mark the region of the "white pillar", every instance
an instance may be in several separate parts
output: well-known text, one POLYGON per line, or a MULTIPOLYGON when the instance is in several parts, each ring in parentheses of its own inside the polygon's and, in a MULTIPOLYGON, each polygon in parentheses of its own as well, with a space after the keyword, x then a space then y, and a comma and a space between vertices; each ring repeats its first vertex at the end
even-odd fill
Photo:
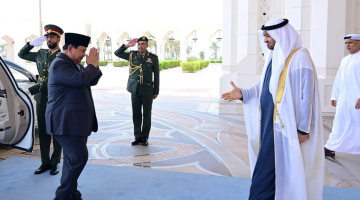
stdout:
MULTIPOLYGON (((311 50, 310 47, 311 47, 310 43, 311 27, 311 15, 312 17, 311 8, 311 1, 307 0, 286 0, 286 3, 285 18, 289 19, 289 23, 297 30, 301 37, 303 46, 309 50, 311 50)), ((276 9, 275 5, 274 5, 273 9, 276 9)))
POLYGON ((180 36, 179 41, 180 39, 180 59, 182 62, 186 62, 187 60, 187 40, 186 35, 187 35, 184 29, 182 31, 178 31, 180 32, 180 36))
POLYGON ((346 33, 346 1, 321 0, 312 1, 312 13, 311 36, 311 55, 317 70, 319 81, 319 89, 323 112, 333 112, 336 110, 330 104, 330 100, 333 81, 342 58, 344 57, 344 42, 343 38, 346 33))
POLYGON ((358 0, 356 0, 355 7, 355 18, 354 33, 360 34, 360 1, 358 0))
POLYGON ((344 44, 343 37, 345 36, 346 10, 346 1, 319 0, 317 1, 313 1, 312 9, 312 13, 311 40, 311 54, 319 75, 319 76, 324 78, 329 77, 335 76, 341 60, 344 55, 344 44))
POLYGON ((158 53, 159 60, 165 60, 165 43, 166 39, 161 38, 161 40, 160 44, 158 48, 159 54, 158 53))
POLYGON ((223 93, 231 90, 231 86, 229 82, 233 80, 236 84, 237 80, 236 70, 237 66, 237 38, 238 28, 237 30, 238 24, 238 0, 223 0, 223 43, 224 45, 222 50, 223 52, 223 60, 222 73, 220 74, 220 78, 219 97, 223 93))

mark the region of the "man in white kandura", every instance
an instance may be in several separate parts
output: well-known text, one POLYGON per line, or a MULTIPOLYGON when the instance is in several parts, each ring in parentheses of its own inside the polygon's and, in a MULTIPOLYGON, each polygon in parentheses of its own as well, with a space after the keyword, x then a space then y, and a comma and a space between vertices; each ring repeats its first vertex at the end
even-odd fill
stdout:
POLYGON ((360 35, 356 34, 351 34, 344 37, 346 47, 350 55, 343 58, 335 79, 333 86, 331 98, 331 105, 336 106, 336 114, 334 119, 332 131, 325 146, 325 156, 335 157, 335 151, 353 154, 360 154, 360 80, 360 35))
POLYGON ((249 147, 250 166, 252 174, 252 182, 249 200, 290 200, 322 200, 324 173, 323 127, 318 88, 318 82, 316 72, 308 51, 302 47, 301 38, 295 29, 289 24, 287 19, 273 19, 262 26, 259 36, 265 58, 264 70, 260 81, 248 89, 238 89, 232 81, 233 90, 222 95, 225 100, 232 100, 241 99, 244 104, 244 115, 249 147))

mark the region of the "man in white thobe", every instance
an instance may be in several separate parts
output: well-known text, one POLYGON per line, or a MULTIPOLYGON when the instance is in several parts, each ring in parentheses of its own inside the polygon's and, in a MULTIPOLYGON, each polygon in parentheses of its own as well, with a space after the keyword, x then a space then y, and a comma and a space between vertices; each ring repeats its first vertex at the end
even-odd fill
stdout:
POLYGON ((250 165, 252 175, 252 184, 250 190, 249 200, 290 200, 322 200, 324 173, 323 126, 318 89, 318 82, 316 72, 308 52, 302 45, 301 38, 295 29, 289 24, 287 19, 274 19, 265 24, 258 33, 262 46, 265 58, 264 70, 260 81, 249 89, 238 89, 232 81, 233 90, 222 95, 225 100, 232 100, 241 99, 244 104, 244 115, 247 135, 248 135, 250 165))
POLYGON ((325 147, 325 156, 335 157, 335 152, 341 152, 353 154, 360 154, 360 76, 360 35, 356 34, 351 34, 344 37, 346 48, 350 54, 343 58, 335 79, 333 86, 331 98, 331 105, 336 106, 336 114, 333 123, 333 128, 325 147))

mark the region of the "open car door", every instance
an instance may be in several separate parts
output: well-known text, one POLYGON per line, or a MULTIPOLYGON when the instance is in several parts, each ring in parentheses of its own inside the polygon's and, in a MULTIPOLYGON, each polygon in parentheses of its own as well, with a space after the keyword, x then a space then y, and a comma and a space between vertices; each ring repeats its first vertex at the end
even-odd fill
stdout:
POLYGON ((28 152, 32 152, 33 150, 35 138, 34 115, 34 108, 32 103, 28 95, 20 89, 16 82, 14 77, 2 58, 0 56, 0 143, 10 145, 28 152))

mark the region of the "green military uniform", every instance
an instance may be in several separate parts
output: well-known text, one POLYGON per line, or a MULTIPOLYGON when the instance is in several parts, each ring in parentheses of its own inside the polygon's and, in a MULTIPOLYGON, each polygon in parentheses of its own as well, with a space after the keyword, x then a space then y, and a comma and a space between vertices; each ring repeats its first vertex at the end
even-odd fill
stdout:
MULTIPOLYGON (((41 49, 37 52, 30 52, 34 47, 27 43, 20 51, 18 54, 19 57, 26 60, 31 61, 36 63, 39 75, 38 79, 37 84, 29 88, 31 95, 35 95, 34 98, 36 102, 36 110, 38 126, 39 134, 40 148, 41 158, 42 164, 47 165, 57 165, 60 161, 62 148, 58 141, 53 136, 53 142, 54 150, 50 160, 50 153, 51 135, 47 134, 46 131, 45 113, 48 100, 48 93, 47 89, 48 77, 49 69, 52 61, 56 58, 58 53, 62 51, 59 49, 53 52, 47 49, 41 49)), ((60 35, 64 32, 60 28, 54 25, 46 25, 45 28, 46 34, 51 33, 55 33, 60 35)))
MULTIPOLYGON (((129 77, 127 86, 127 90, 131 93, 133 119, 135 140, 146 140, 148 139, 151 127, 151 114, 153 99, 153 95, 159 95, 159 63, 157 55, 147 52, 143 55, 140 54, 139 51, 132 51, 129 53, 124 52, 127 48, 123 44, 119 49, 115 51, 115 55, 123 59, 128 60, 130 64, 129 69, 129 77), (143 116, 142 114, 141 109, 143 109, 143 116)), ((147 37, 142 37, 137 41, 147 41, 147 37)))

